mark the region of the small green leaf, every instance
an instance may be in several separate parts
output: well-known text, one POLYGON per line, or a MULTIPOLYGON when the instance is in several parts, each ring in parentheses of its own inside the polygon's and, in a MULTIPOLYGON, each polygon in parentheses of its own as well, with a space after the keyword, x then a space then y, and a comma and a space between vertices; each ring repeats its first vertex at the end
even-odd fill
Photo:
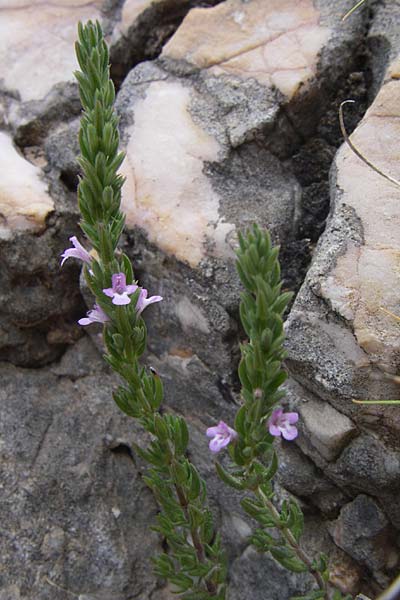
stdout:
POLYGON ((243 479, 236 477, 232 475, 219 464, 221 463, 216 462, 216 469, 219 476, 222 481, 231 487, 236 489, 241 490, 245 489, 246 485, 243 479))

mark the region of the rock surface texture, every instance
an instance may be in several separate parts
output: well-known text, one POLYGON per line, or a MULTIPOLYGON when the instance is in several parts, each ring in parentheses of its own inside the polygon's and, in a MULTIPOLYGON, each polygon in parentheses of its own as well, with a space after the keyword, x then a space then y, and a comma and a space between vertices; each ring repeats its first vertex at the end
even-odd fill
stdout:
POLYGON ((218 0, 33 1, 8 0, 0 6, 0 172, 0 380, 0 468, 2 536, 0 540, 0 600, 62 600, 75 596, 87 600, 170 600, 173 593, 152 575, 150 559, 163 542, 149 529, 157 509, 141 478, 145 467, 133 452, 131 442, 146 443, 138 427, 119 413, 110 396, 117 380, 102 363, 96 327, 86 335, 75 323, 87 311, 79 283, 79 266, 71 260, 60 270, 59 257, 71 236, 79 234, 76 202, 79 100, 72 73, 76 66, 73 50, 77 21, 99 18, 109 39, 125 159, 123 205, 128 220, 122 247, 133 259, 139 281, 165 301, 148 309, 149 352, 146 360, 163 376, 168 408, 188 417, 192 436, 190 453, 209 483, 211 503, 231 561, 229 600, 266 599, 285 600, 308 589, 305 576, 289 576, 272 559, 254 554, 247 540, 252 527, 241 511, 238 494, 225 494, 215 475, 204 434, 206 427, 221 419, 231 422, 238 404, 238 342, 244 338, 238 321, 239 282, 233 265, 238 232, 255 222, 269 228, 275 242, 280 243, 284 286, 298 293, 287 320, 288 369, 287 402, 301 413, 297 443, 278 445, 281 467, 276 490, 279 498, 291 493, 302 501, 309 530, 304 542, 311 553, 323 548, 330 556, 333 582, 346 593, 363 592, 372 597, 384 588, 399 568, 400 418, 398 409, 355 405, 351 398, 398 398, 400 389, 391 376, 399 370, 399 324, 389 313, 399 314, 399 189, 366 167, 342 142, 336 117, 340 102, 350 97, 357 101, 345 114, 354 144, 381 169, 397 177, 400 86, 400 9, 397 5, 365 7, 342 24, 339 17, 354 4, 352 0, 218 0))

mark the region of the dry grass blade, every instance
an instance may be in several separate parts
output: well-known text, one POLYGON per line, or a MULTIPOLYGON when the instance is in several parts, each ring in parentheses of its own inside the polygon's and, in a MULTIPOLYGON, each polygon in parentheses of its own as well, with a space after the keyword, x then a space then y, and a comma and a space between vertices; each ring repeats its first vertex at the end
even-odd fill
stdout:
POLYGON ((347 12, 342 19, 343 22, 365 2, 365 0, 361 0, 347 12))
POLYGON ((346 100, 341 103, 339 110, 339 116, 340 128, 345 141, 354 153, 368 166, 374 171, 395 185, 400 187, 400 182, 394 178, 387 174, 382 171, 366 158, 361 152, 353 143, 350 139, 345 128, 344 122, 343 111, 343 105, 350 103, 355 103, 355 100, 346 100))

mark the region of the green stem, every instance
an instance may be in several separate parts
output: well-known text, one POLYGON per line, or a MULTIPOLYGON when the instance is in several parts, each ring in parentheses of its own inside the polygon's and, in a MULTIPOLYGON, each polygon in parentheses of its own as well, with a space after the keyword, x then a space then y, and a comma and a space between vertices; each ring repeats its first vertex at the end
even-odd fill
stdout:
POLYGON ((328 600, 328 594, 327 585, 319 571, 315 569, 310 558, 301 548, 290 530, 281 523, 279 513, 272 502, 264 493, 258 485, 255 493, 268 509, 274 518, 277 526, 282 535, 294 551, 299 559, 307 566, 308 570, 314 577, 320 589, 324 591, 324 600, 328 600))
MULTIPOLYGON (((206 562, 206 557, 204 547, 201 541, 197 527, 191 527, 190 530, 194 548, 195 548, 197 557, 199 562, 203 564, 206 562)), ((179 484, 175 483, 175 487, 179 502, 183 510, 188 523, 190 523, 190 518, 187 507, 188 507, 188 501, 186 497, 185 493, 183 489, 179 484)), ((215 596, 217 592, 217 586, 212 582, 206 579, 205 583, 207 590, 211 596, 215 596)))

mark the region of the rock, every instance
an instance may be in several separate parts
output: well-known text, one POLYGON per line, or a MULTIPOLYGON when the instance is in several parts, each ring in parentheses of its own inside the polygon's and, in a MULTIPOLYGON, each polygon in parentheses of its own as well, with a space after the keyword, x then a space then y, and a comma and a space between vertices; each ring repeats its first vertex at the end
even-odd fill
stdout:
MULTIPOLYGON (((111 70, 114 81, 119 85, 130 69, 143 60, 156 58, 160 53, 165 42, 173 34, 192 5, 197 3, 192 0, 125 0, 114 24, 110 38, 111 70)), ((219 0, 206 0, 203 5, 212 5, 219 0)))
MULTIPOLYGON (((398 398, 399 388, 388 375, 397 371, 398 332, 396 320, 380 307, 397 314, 397 298, 394 291, 397 284, 396 255, 398 248, 396 233, 397 213, 397 193, 395 188, 361 162, 347 147, 343 146, 337 155, 332 173, 332 204, 329 222, 317 248, 311 268, 291 312, 287 325, 287 344, 290 370, 293 376, 327 405, 346 415, 362 433, 355 439, 344 437, 340 455, 331 458, 313 443, 310 432, 299 438, 299 446, 335 485, 356 497, 355 504, 360 492, 373 495, 386 513, 379 512, 383 519, 398 527, 400 523, 396 500, 400 484, 399 471, 398 418, 389 408, 375 406, 361 407, 350 403, 351 398, 377 399, 398 398)), ((387 140, 396 138, 398 125, 393 113, 393 103, 400 89, 392 66, 377 97, 352 138, 356 146, 384 171, 392 173, 396 154, 387 140)), ((368 564, 381 588, 388 584, 387 572, 396 564, 398 555, 387 527, 374 542, 360 543, 360 555, 355 541, 350 517, 347 522, 347 542, 338 544, 359 563, 368 564), (388 565, 382 558, 387 544, 388 565)), ((319 423, 315 433, 323 432, 324 423, 319 423)), ((331 421, 326 419, 326 430, 330 435, 331 421)), ((366 503, 375 501, 363 495, 366 503)), ((307 417, 304 421, 304 432, 307 427, 307 417)))
POLYGON ((230 600, 240 600, 251 597, 254 600, 264 600, 267 596, 269 600, 277 600, 303 594, 310 589, 311 580, 309 574, 296 574, 290 573, 272 559, 262 554, 258 554, 255 550, 249 547, 240 558, 237 559, 233 565, 231 583, 229 593, 230 600), (268 572, 268 579, 264 574, 268 572))
POLYGON ((371 99, 378 93, 383 81, 396 75, 396 71, 398 71, 400 46, 400 38, 398 28, 396 24, 400 16, 400 8, 397 3, 390 6, 384 5, 378 5, 374 13, 374 17, 368 32, 368 45, 371 52, 371 66, 374 77, 374 81, 372 82, 371 99))
POLYGON ((54 203, 48 192, 48 187, 43 178, 41 170, 33 165, 20 155, 14 146, 10 137, 5 132, 0 132, 0 166, 2 174, 0 186, 0 212, 1 216, 0 237, 6 239, 12 235, 12 231, 29 230, 39 232, 44 230, 46 217, 54 210, 54 203))
POLYGON ((77 67, 74 49, 78 22, 99 19, 102 0, 95 0, 89 4, 84 0, 60 0, 47 4, 40 4, 40 12, 37 7, 37 0, 28 3, 18 0, 10 0, 3 8, 0 18, 0 61, 3 65, 3 91, 10 98, 6 121, 21 141, 27 141, 31 144, 33 139, 43 138, 45 131, 44 125, 46 121, 53 121, 60 118, 60 109, 66 114, 79 111, 79 106, 75 83, 71 91, 70 84, 73 80, 73 72, 77 67), (75 106, 71 101, 71 92, 75 99, 75 106), (43 118, 49 112, 53 115, 43 118))
POLYGON ((3 588, 0 592, 0 600, 21 600, 20 590, 17 585, 10 585, 12 586, 7 586, 7 588, 3 588))
POLYGON ((333 515, 349 498, 346 493, 336 486, 332 481, 328 479, 323 471, 317 468, 313 462, 304 454, 300 450, 295 444, 285 443, 278 444, 279 471, 277 476, 280 483, 283 487, 294 495, 310 502, 317 507, 325 515, 333 515))
POLYGON ((39 236, 29 231, 14 231, 6 239, 0 240, 1 264, 0 268, 2 285, 0 292, 0 360, 7 360, 20 365, 31 366, 43 364, 55 359, 65 350, 66 346, 77 340, 82 334, 76 320, 85 313, 86 309, 79 291, 78 282, 79 267, 75 264, 66 265, 60 270, 60 254, 69 244, 67 240, 68 230, 72 235, 76 230, 76 225, 64 214, 62 218, 58 210, 52 219, 55 226, 49 228, 39 236))
POLYGON ((226 341, 237 338, 237 325, 232 317, 236 310, 240 287, 233 261, 237 230, 251 224, 255 218, 262 224, 269 224, 274 238, 293 240, 296 224, 296 208, 300 191, 295 179, 288 174, 278 160, 267 151, 257 151, 256 145, 250 144, 231 153, 218 117, 220 109, 217 99, 210 99, 209 88, 198 91, 194 84, 171 75, 154 64, 144 63, 131 72, 122 86, 117 105, 121 118, 122 136, 128 154, 122 170, 128 179, 122 196, 129 229, 134 231, 136 247, 127 243, 125 249, 134 259, 137 277, 153 293, 158 293, 167 299, 162 308, 157 306, 149 319, 151 350, 168 361, 168 354, 201 359, 213 382, 225 382, 228 390, 232 375, 232 356, 226 341), (243 210, 243 199, 249 197, 248 207, 243 210), (279 197, 279 205, 273 200, 279 197))
MULTIPOLYGON (((321 397, 328 399, 339 410, 357 421, 355 414, 362 415, 362 411, 348 401, 352 397, 365 399, 394 398, 398 397, 398 388, 384 373, 394 373, 397 367, 398 335, 397 321, 384 310, 397 312, 397 299, 395 291, 397 279, 396 254, 399 250, 396 236, 397 210, 397 189, 364 164, 347 146, 343 146, 336 157, 332 183, 332 212, 326 231, 320 241, 314 261, 288 321, 288 346, 291 369, 295 376, 321 397), (379 197, 379 214, 376 208, 379 197)), ((393 114, 393 105, 400 91, 399 82, 393 79, 386 82, 352 138, 357 147, 368 154, 368 158, 381 169, 391 172, 396 158, 392 145, 377 140, 396 139, 398 124, 393 114)), ((376 409, 377 415, 386 414, 384 410, 376 409)))
POLYGON ((400 488, 400 452, 391 451, 378 440, 370 435, 364 434, 354 439, 343 451, 337 461, 326 466, 326 472, 338 482, 343 484, 351 482, 351 488, 365 492, 378 495, 382 492, 400 488))
MULTIPOLYGON (((146 86, 145 98, 137 102, 134 111, 134 124, 128 133, 127 159, 123 171, 127 178, 124 194, 124 206, 129 226, 138 226, 145 230, 150 240, 165 252, 194 267, 209 256, 225 259, 233 257, 234 234, 245 187, 254 207, 271 206, 268 200, 280 188, 280 199, 286 211, 286 218, 283 223, 281 205, 279 213, 279 223, 273 221, 278 212, 271 207, 263 219, 270 221, 272 230, 280 229, 290 235, 299 191, 294 180, 285 176, 277 160, 268 154, 257 156, 254 148, 240 153, 236 161, 227 163, 226 151, 217 139, 204 130, 190 114, 191 103, 201 103, 202 98, 178 81, 154 81, 146 86), (260 188, 261 166, 270 163, 270 177, 266 176, 264 191, 260 188), (172 132, 181 132, 178 139, 175 134, 173 152, 167 150, 171 148, 172 132), (228 207, 228 193, 229 197, 229 214, 224 215, 228 207), (241 176, 237 169, 242 164, 241 176), (158 175, 156 180, 152 175, 155 171, 158 175), (242 165, 248 165, 244 173, 242 165), (171 181, 171 173, 176 174, 171 181)), ((132 111, 134 96, 130 93, 132 111)), ((250 219, 241 217, 246 225, 250 219)), ((123 86, 129 85, 128 79, 123 86)), ((124 107, 125 112, 130 108, 124 107)))
POLYGON ((315 448, 326 460, 330 461, 335 459, 356 433, 356 428, 350 419, 336 410, 326 402, 322 402, 316 399, 311 399, 299 406, 300 419, 303 426, 303 431, 310 442, 315 448))
MULTIPOLYGON (((62 123, 47 137, 44 146, 47 161, 52 172, 57 174, 57 176, 66 186, 70 190, 75 193, 78 185, 78 177, 80 172, 80 168, 77 160, 80 153, 78 138, 80 123, 80 119, 74 119, 66 124, 62 123)), ((78 217, 78 209, 76 205, 75 209, 78 217)), ((74 205, 76 204, 74 195, 74 205)))
POLYGON ((75 379, 101 373, 102 372, 107 372, 107 367, 105 363, 89 336, 84 336, 71 347, 66 350, 59 363, 50 367, 52 373, 58 376, 66 376, 75 379))
POLYGON ((283 101, 294 100, 287 108, 291 121, 299 131, 305 132, 314 122, 320 110, 317 97, 327 92, 342 70, 340 62, 346 55, 352 61, 350 48, 362 33, 363 15, 359 12, 353 21, 339 24, 335 2, 313 2, 306 0, 300 3, 290 0, 269 3, 267 8, 261 0, 246 2, 239 0, 230 0, 212 8, 197 8, 190 11, 181 26, 164 48, 161 57, 176 70, 184 69, 183 65, 210 73, 211 78, 226 76, 241 80, 252 79, 268 89, 275 88, 278 92, 275 101, 278 105, 283 101), (317 78, 324 81, 325 91, 314 88, 317 78), (307 109, 302 102, 302 96, 307 97, 307 109))
MULTIPOLYGON (((394 569, 398 563, 399 556, 397 551, 388 539, 388 520, 375 502, 369 496, 360 495, 342 509, 339 517, 332 527, 332 533, 335 543, 353 557, 359 564, 363 564, 373 571, 394 569)), ((389 583, 381 577, 383 585, 389 583)))
MULTIPOLYGON (((157 535, 147 529, 157 511, 150 492, 145 487, 129 453, 108 450, 103 441, 105 434, 128 437, 133 436, 132 421, 124 418, 112 401, 111 390, 116 384, 115 378, 99 373, 74 380, 66 376, 55 376, 48 370, 20 370, 10 365, 1 365, 1 486, 8 491, 1 504, 1 520, 7 530, 0 543, 3 570, 2 587, 18 585, 25 600, 57 600, 65 597, 66 591, 96 598, 126 598, 125 588, 144 599, 149 599, 157 584, 149 568, 150 557, 158 550, 157 535), (114 515, 117 508, 120 512, 118 518, 114 515)), ((81 360, 90 356, 77 348, 81 360)))
POLYGON ((191 10, 177 32, 164 48, 162 56, 166 58, 185 61, 202 69, 209 69, 212 75, 229 74, 247 78, 252 77, 267 87, 275 86, 281 93, 290 98, 316 74, 318 54, 327 42, 331 34, 330 28, 320 25, 320 13, 311 2, 296 3, 290 0, 269 3, 267 8, 261 0, 245 3, 238 0, 231 0, 218 5, 214 9, 198 8, 191 10))
MULTIPOLYGON (((238 321, 238 300, 241 289, 234 265, 237 231, 257 222, 270 228, 275 243, 280 243, 285 288, 298 289, 327 214, 328 170, 338 142, 337 103, 353 91, 364 101, 366 94, 359 48, 364 37, 367 11, 359 11, 342 25, 335 0, 271 2, 228 0, 223 3, 167 0, 82 5, 81 0, 64 0, 43 8, 34 27, 22 26, 37 13, 36 1, 21 11, 15 1, 3 13, 13 25, 2 39, 16 52, 28 48, 16 62, 9 60, 0 98, 0 122, 24 153, 15 160, 32 160, 36 174, 44 173, 51 214, 44 214, 37 232, 13 230, 1 243, 0 357, 26 368, 1 365, 3 440, 1 461, 9 495, 0 509, 8 530, 0 548, 5 568, 0 595, 27 600, 62 600, 73 593, 79 598, 124 600, 132 595, 143 600, 168 600, 173 592, 155 580, 148 563, 161 541, 148 530, 157 508, 141 480, 143 466, 131 449, 131 436, 139 445, 146 442, 138 427, 118 413, 109 395, 117 382, 95 352, 102 345, 94 328, 87 330, 95 344, 75 324, 86 310, 78 289, 79 265, 70 261, 59 271, 59 256, 77 230, 76 186, 78 173, 76 137, 80 107, 71 73, 76 22, 82 15, 101 16, 112 46, 112 71, 118 86, 135 62, 158 55, 169 36, 173 35, 157 61, 142 63, 131 70, 117 95, 127 180, 123 199, 128 225, 121 247, 133 258, 136 275, 152 294, 161 293, 165 301, 148 309, 149 351, 145 359, 163 376, 167 409, 187 416, 191 433, 190 455, 208 482, 211 504, 231 562, 231 598, 275 596, 281 600, 306 590, 306 578, 289 576, 269 558, 253 555, 246 540, 252 525, 240 509, 240 494, 224 489, 216 476, 204 430, 223 417, 231 424, 240 398, 236 370, 242 333, 238 321), (39 55, 44 59, 11 86, 15 74, 39 55), (43 78, 41 69, 54 61, 59 67, 43 78), (14 36, 12 44, 7 40, 17 22, 24 33, 14 36), (39 72, 41 85, 31 87, 39 72), (45 41, 62 29, 51 44, 45 41), (60 58, 64 42, 69 52, 60 58), (47 31, 37 35, 43 22, 47 31)), ((288 346, 293 373, 308 391, 293 383, 288 399, 297 403, 302 414, 298 446, 282 444, 280 481, 306 505, 309 551, 326 548, 332 559, 332 575, 343 593, 367 592, 362 584, 378 594, 388 565, 374 567, 375 582, 365 571, 364 557, 353 559, 354 549, 338 550, 327 536, 323 520, 336 519, 363 493, 376 497, 384 519, 399 527, 397 492, 399 488, 398 418, 386 409, 353 406, 350 397, 397 391, 388 378, 383 386, 376 378, 381 360, 390 371, 395 371, 396 334, 394 326, 386 335, 373 293, 369 275, 392 268, 388 282, 395 290, 395 228, 384 229, 386 221, 396 221, 395 203, 382 186, 385 217, 381 219, 379 240, 365 216, 380 189, 342 149, 337 158, 337 185, 328 233, 317 250, 315 262, 290 317, 288 346), (361 270, 355 274, 352 259, 368 247, 361 270), (360 195, 355 188, 354 172, 363 179, 360 195), (351 294, 364 276, 357 299, 351 294)), ((356 142, 378 138, 377 122, 394 121, 389 88, 368 115, 356 142)), ((391 311, 396 312, 395 292, 387 289, 382 296, 391 311)), ((392 552, 392 537, 387 524, 378 535, 392 552)), ((354 3, 350 0, 342 4, 343 12, 354 3)))
POLYGON ((64 81, 68 82, 72 81, 72 73, 77 67, 74 49, 78 21, 98 18, 102 2, 96 0, 89 5, 83 0, 59 0, 48 5, 41 6, 41 11, 37 10, 38 0, 33 0, 27 5, 19 0, 9 0, 2 13, 1 18, 2 43, 0 49, 1 62, 6 66, 3 72, 5 90, 17 91, 22 102, 44 99, 54 85, 64 81))

